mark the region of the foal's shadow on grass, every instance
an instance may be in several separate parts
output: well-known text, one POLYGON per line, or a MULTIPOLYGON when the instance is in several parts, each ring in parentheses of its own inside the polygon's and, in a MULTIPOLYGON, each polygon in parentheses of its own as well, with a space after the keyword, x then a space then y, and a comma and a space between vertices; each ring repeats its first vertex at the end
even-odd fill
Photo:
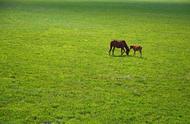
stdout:
POLYGON ((139 56, 129 55, 127 57, 135 58, 142 59, 146 59, 142 56, 143 57, 139 56))

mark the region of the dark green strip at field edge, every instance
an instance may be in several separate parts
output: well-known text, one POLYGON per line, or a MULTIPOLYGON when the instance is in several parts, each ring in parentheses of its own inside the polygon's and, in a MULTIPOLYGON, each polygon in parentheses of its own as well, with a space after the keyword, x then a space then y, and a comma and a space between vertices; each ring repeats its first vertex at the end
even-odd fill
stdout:
POLYGON ((155 2, 135 2, 130 1, 124 2, 112 2, 114 1, 108 2, 99 2, 95 1, 89 2, 81 2, 71 1, 73 2, 65 1, 67 2, 59 1, 0 1, 1 2, 0 7, 3 8, 16 7, 21 6, 25 8, 32 9, 44 8, 45 9, 57 9, 61 10, 63 9, 72 11, 74 8, 74 10, 83 11, 87 10, 96 11, 109 10, 114 12, 114 10, 130 10, 134 9, 136 11, 154 12, 154 11, 158 13, 168 12, 169 13, 175 13, 177 14, 181 12, 186 12, 186 15, 189 11, 190 5, 190 3, 175 3, 155 2))

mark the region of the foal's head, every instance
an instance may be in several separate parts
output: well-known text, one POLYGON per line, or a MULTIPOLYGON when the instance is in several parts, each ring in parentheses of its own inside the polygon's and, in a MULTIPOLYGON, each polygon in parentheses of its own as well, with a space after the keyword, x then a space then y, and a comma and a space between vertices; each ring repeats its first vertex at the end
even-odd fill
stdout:
POLYGON ((133 49, 134 46, 132 45, 131 44, 130 49, 133 49))

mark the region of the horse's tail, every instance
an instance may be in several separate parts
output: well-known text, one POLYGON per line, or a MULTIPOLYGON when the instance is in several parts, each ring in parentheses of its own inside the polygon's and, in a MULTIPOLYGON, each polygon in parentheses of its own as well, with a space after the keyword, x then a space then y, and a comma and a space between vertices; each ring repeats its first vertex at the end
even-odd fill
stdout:
POLYGON ((110 44, 109 56, 112 49, 112 41, 110 44))

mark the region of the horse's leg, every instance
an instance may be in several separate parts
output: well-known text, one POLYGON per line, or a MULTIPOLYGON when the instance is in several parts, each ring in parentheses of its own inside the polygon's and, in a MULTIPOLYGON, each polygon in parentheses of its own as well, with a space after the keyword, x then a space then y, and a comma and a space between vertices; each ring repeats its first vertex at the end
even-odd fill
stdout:
POLYGON ((122 54, 123 50, 121 47, 121 49, 121 55, 124 55, 122 54))
POLYGON ((121 48, 121 54, 122 56, 125 51, 125 49, 123 48, 121 48))
POLYGON ((115 46, 114 48, 113 46, 112 55, 114 55, 115 46))
POLYGON ((112 46, 110 44, 109 56, 111 51, 112 50, 112 46))

